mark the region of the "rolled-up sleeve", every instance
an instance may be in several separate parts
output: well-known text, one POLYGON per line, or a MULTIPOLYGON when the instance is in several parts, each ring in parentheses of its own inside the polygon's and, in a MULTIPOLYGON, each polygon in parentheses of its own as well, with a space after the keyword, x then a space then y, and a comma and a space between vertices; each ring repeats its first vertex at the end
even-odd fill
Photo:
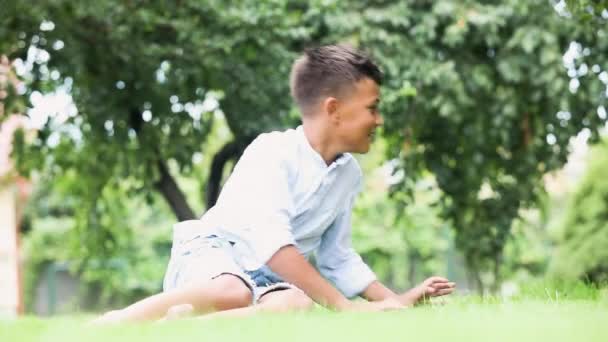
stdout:
POLYGON ((321 244, 316 254, 317 266, 321 274, 335 285, 346 297, 351 298, 360 294, 377 278, 375 274, 352 247, 351 228, 351 214, 354 198, 352 199, 347 207, 336 219, 324 234, 322 238, 321 244))
POLYGON ((240 251, 244 254, 242 259, 244 268, 251 270, 261 267, 282 247, 288 245, 296 245, 291 229, 290 220, 293 210, 293 202, 290 195, 290 182, 285 151, 267 136, 262 135, 254 141, 246 150, 236 166, 230 178, 226 183, 217 203, 226 202, 230 203, 231 213, 222 212, 223 222, 229 222, 223 227, 238 236, 240 243, 240 251))

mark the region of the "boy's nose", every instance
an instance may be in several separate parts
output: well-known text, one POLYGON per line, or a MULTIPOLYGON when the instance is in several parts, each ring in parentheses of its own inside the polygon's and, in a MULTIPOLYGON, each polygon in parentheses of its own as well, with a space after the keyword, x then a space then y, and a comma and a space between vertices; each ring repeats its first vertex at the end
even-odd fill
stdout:
POLYGON ((375 122, 377 126, 380 126, 384 124, 384 120, 382 115, 378 114, 376 118, 376 122, 375 122))

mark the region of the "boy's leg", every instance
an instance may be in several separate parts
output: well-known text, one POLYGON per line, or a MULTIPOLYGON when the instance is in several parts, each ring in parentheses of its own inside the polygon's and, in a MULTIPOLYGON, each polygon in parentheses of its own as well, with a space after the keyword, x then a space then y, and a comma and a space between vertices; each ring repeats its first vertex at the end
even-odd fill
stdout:
POLYGON ((312 309, 316 303, 302 291, 298 289, 290 288, 291 289, 280 290, 267 293, 259 299, 257 307, 263 312, 276 312, 299 311, 304 311, 312 309))
POLYGON ((250 289, 241 278, 231 274, 223 274, 213 279, 202 283, 194 283, 185 287, 167 292, 160 293, 144 299, 129 306, 121 310, 111 311, 93 322, 96 323, 123 322, 130 321, 154 320, 164 317, 170 307, 182 304, 191 304, 196 313, 224 310, 245 307, 251 304, 252 298, 252 293, 250 289))
MULTIPOLYGON (((270 292, 262 296, 256 305, 252 306, 232 309, 210 313, 196 318, 199 319, 208 319, 222 317, 245 317, 264 312, 275 312, 273 313, 304 311, 314 308, 314 302, 305 294, 300 290, 291 288, 288 289, 270 292)), ((183 306, 172 308, 173 313, 168 315, 166 319, 178 319, 191 314, 187 304, 183 306)))

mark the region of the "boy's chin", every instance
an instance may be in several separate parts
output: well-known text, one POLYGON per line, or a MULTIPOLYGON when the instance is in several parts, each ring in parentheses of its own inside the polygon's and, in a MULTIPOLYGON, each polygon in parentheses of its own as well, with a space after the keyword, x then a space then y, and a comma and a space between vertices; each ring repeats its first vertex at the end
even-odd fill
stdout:
POLYGON ((353 153, 364 154, 369 152, 371 145, 372 144, 367 144, 358 147, 352 151, 353 153))
POLYGON ((359 154, 363 154, 368 153, 371 147, 371 141, 368 142, 362 142, 358 144, 351 144, 349 148, 348 148, 343 152, 359 154))

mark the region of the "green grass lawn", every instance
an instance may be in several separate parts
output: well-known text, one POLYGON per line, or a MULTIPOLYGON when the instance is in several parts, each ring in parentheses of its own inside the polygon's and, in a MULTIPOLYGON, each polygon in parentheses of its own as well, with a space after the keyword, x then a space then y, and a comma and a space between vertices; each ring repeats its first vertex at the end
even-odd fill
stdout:
POLYGON ((311 312, 277 315, 263 315, 247 318, 200 321, 183 320, 163 323, 93 327, 85 325, 90 317, 64 317, 48 319, 28 318, 0 322, 0 342, 48 341, 147 341, 161 341, 165 342, 184 341, 305 341, 309 342, 332 341, 476 341, 608 341, 608 302, 606 298, 578 300, 552 298, 505 301, 498 299, 485 300, 455 297, 445 304, 421 306, 401 312, 369 313, 333 313, 321 310, 311 312))

